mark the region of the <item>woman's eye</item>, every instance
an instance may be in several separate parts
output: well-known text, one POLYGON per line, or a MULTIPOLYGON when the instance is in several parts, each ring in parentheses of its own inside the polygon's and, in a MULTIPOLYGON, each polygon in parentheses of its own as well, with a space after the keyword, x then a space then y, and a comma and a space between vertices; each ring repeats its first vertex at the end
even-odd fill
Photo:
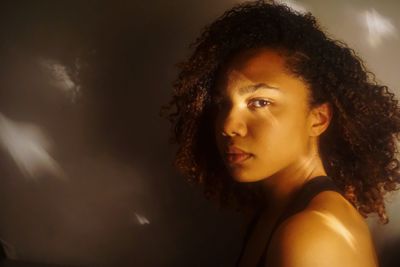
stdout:
POLYGON ((250 101, 250 105, 255 107, 257 108, 261 108, 265 106, 270 105, 273 103, 269 101, 264 99, 257 99, 255 100, 250 101))

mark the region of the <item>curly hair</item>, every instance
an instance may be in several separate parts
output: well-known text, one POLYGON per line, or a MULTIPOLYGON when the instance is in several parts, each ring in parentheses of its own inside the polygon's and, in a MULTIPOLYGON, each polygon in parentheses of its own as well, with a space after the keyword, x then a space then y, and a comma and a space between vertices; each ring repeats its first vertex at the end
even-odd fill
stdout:
POLYGON ((173 84, 174 89, 172 98, 169 103, 162 107, 160 114, 170 120, 172 128, 171 143, 179 144, 173 164, 189 182, 202 185, 207 198, 215 200, 221 206, 230 206, 239 211, 247 211, 261 208, 263 195, 259 183, 238 183, 231 178, 218 155, 212 129, 214 88, 219 71, 236 54, 247 49, 265 47, 277 49, 284 52, 286 67, 293 75, 302 79, 312 91, 308 106, 312 107, 328 101, 334 110, 329 128, 320 136, 319 150, 326 172, 344 192, 345 196, 360 213, 365 218, 371 213, 377 213, 381 223, 388 223, 384 200, 387 193, 398 189, 397 185, 400 183, 399 162, 397 158, 397 142, 400 129, 400 113, 397 101, 386 85, 378 84, 373 73, 367 70, 363 62, 352 49, 342 42, 331 38, 323 31, 311 13, 302 14, 274 1, 253 1, 238 4, 203 29, 202 33, 190 46, 192 53, 186 60, 177 64, 180 73, 173 84))

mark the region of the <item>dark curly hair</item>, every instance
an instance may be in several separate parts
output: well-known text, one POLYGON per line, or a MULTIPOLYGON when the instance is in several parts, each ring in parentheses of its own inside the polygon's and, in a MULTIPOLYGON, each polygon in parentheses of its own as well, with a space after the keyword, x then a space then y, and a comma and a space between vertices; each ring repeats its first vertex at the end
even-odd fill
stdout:
POLYGON ((194 50, 186 61, 178 63, 179 75, 173 84, 174 90, 172 100, 161 109, 161 115, 167 117, 172 124, 172 135, 170 142, 179 144, 174 163, 175 167, 191 182, 202 184, 207 198, 213 198, 222 206, 232 206, 241 212, 261 208, 262 191, 259 183, 237 183, 230 177, 217 152, 212 126, 213 114, 213 98, 217 76, 223 65, 239 52, 253 48, 266 47, 283 51, 287 69, 306 83, 311 90, 310 108, 328 101, 334 110, 329 128, 320 136, 319 149, 326 172, 344 192, 345 196, 365 218, 370 213, 377 213, 382 224, 389 221, 385 208, 384 198, 386 193, 395 190, 400 182, 399 163, 397 156, 397 141, 400 128, 400 116, 398 101, 385 85, 378 84, 374 75, 366 69, 363 62, 352 49, 342 42, 331 38, 322 31, 315 18, 310 13, 302 14, 291 9, 285 5, 269 1, 253 1, 238 4, 203 29, 202 34, 189 47, 194 50))

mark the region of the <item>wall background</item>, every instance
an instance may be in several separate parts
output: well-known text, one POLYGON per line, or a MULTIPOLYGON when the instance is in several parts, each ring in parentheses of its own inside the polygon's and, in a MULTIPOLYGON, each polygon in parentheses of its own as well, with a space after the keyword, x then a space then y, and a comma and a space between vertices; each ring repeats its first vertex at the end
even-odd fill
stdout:
MULTIPOLYGON (((26 261, 77 265, 94 264, 149 266, 232 266, 239 252, 242 238, 241 230, 242 218, 232 211, 218 211, 214 205, 206 201, 199 188, 190 188, 170 166, 175 148, 168 144, 169 123, 158 116, 159 108, 168 101, 176 71, 174 64, 189 54, 188 45, 199 33, 200 29, 238 1, 182 1, 43 1, 0 1, 0 236, 10 258, 26 261)), ((337 0, 339 1, 286 1, 296 8, 303 8, 312 12, 327 31, 337 38, 343 40, 355 49, 382 83, 387 84, 398 96, 400 57, 399 19, 400 1, 337 0)), ((383 227, 376 224, 372 217, 369 222, 379 250, 387 262, 395 254, 387 252, 400 238, 399 217, 400 199, 396 194, 388 205, 390 223, 383 227)))

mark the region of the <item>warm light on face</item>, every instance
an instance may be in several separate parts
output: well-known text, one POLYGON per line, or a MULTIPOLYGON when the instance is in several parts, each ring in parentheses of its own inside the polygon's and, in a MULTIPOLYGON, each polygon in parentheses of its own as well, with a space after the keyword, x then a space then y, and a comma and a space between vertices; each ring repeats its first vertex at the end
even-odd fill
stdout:
POLYGON ((214 100, 217 107, 215 123, 215 136, 219 152, 233 178, 238 181, 245 182, 257 181, 268 177, 300 161, 308 146, 308 137, 306 129, 307 111, 307 98, 308 90, 305 84, 299 79, 293 76, 286 70, 284 58, 274 50, 264 48, 250 51, 239 54, 232 60, 217 84, 218 93, 214 100), (245 152, 250 154, 250 158, 243 154, 226 154, 226 151, 231 145, 245 152))

